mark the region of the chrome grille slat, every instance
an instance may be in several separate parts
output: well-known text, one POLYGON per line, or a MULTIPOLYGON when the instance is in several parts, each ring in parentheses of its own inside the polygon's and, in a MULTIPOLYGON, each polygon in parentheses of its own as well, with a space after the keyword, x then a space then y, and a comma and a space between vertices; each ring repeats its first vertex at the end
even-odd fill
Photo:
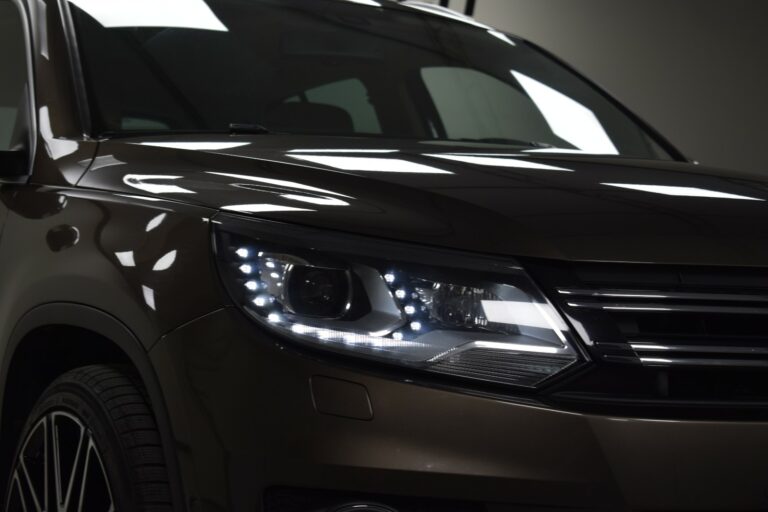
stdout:
POLYGON ((729 359, 707 358, 688 358, 684 357, 674 358, 662 358, 640 357, 641 363, 648 366, 688 366, 695 367, 695 366, 706 367, 768 367, 768 360, 764 359, 729 359))
POLYGON ((682 292, 654 290, 633 290, 611 289, 590 289, 568 288, 558 288, 557 292, 562 295, 581 297, 592 297, 618 299, 643 299, 666 300, 683 300, 725 302, 768 302, 768 295, 720 293, 682 292))
POLYGON ((643 342, 642 343, 630 342, 630 346, 639 354, 648 352, 653 353, 701 353, 724 354, 746 354, 763 355, 768 356, 768 347, 727 346, 703 345, 691 345, 643 342))
POLYGON ((594 336, 591 340, 606 361, 617 361, 635 357, 642 365, 658 367, 725 367, 768 368, 768 321, 765 321, 765 330, 761 330, 762 318, 768 317, 768 289, 759 279, 751 286, 731 281, 727 270, 721 275, 715 271, 710 283, 686 283, 682 278, 675 284, 644 288, 640 276, 633 285, 632 271, 627 271, 612 283, 613 274, 593 271, 590 277, 600 278, 594 281, 588 280, 583 285, 554 287, 563 305, 574 314, 579 314, 587 335, 594 336))
POLYGON ((768 315, 768 307, 727 306, 711 305, 681 304, 658 302, 608 302, 610 303, 595 301, 567 301, 568 306, 575 308, 582 308, 621 311, 674 312, 697 313, 749 314, 750 315, 768 315))

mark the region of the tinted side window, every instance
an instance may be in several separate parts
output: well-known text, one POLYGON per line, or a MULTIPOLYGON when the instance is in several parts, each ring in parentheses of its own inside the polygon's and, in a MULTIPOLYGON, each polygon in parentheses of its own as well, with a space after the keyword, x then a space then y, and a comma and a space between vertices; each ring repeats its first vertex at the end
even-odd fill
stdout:
POLYGON ((24 103, 23 98, 27 81, 26 52, 22 19, 15 4, 9 0, 0 0, 0 150, 6 150, 12 147, 16 141, 15 136, 21 116, 20 109, 24 103))

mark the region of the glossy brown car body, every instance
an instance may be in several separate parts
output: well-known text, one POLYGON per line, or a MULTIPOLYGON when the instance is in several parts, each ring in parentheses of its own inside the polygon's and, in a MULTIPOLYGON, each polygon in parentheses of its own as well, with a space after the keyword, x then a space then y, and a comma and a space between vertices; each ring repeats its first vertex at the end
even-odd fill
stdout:
MULTIPOLYGON (((616 374, 656 379, 666 371, 641 367, 628 346, 587 346, 590 361, 580 372, 537 393, 520 393, 415 374, 296 348, 253 324, 232 302, 220 282, 211 248, 211 226, 223 206, 272 202, 273 192, 234 186, 252 177, 276 179, 328 189, 352 198, 345 208, 318 206, 311 211, 262 213, 261 218, 360 235, 517 258, 535 275, 554 275, 545 269, 583 262, 605 262, 663 269, 705 269, 748 274, 752 286, 764 286, 768 258, 765 177, 721 172, 685 163, 571 156, 519 155, 520 159, 572 169, 574 173, 543 175, 520 170, 497 172, 460 163, 445 164, 451 175, 369 175, 296 163, 286 152, 307 147, 352 151, 397 146, 398 158, 425 163, 423 153, 441 150, 415 142, 324 137, 188 136, 182 142, 239 142, 247 145, 231 150, 193 150, 169 147, 179 136, 98 140, 89 138, 82 90, 60 1, 22 2, 27 23, 33 76, 28 176, 5 176, 0 187, 0 333, 3 461, 8 460, 23 420, 39 394, 60 372, 94 362, 129 361, 145 381, 160 426, 178 510, 307 511, 349 502, 381 502, 399 510, 495 511, 532 510, 756 510, 768 508, 768 436, 763 409, 766 397, 755 391, 745 405, 734 398, 648 396, 640 401, 621 393, 616 374), (713 204, 594 186, 617 179, 713 189, 761 199, 713 204), (587 375, 603 375, 602 396, 583 383, 587 375), (158 264, 173 251, 171 266, 158 264)), ((580 314, 560 306, 572 322, 580 314)), ((541 287, 556 295, 545 276, 541 287)), ((700 374, 707 386, 715 376, 700 374)))

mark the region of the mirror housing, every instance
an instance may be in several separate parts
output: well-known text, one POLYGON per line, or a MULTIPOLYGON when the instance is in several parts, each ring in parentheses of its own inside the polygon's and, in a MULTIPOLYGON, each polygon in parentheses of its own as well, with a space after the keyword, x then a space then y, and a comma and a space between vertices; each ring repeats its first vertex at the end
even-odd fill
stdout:
POLYGON ((4 151, 0 151, 0 179, 7 178, 13 178, 27 175, 28 167, 28 156, 26 151, 22 150, 8 150, 4 151))

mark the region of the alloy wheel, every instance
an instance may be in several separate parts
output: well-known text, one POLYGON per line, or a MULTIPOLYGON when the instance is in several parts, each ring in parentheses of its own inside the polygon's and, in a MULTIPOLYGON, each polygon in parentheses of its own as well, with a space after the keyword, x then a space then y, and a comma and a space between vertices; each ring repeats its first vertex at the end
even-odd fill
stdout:
POLYGON ((42 417, 29 432, 16 459, 11 479, 6 510, 12 512, 115 512, 115 507, 108 476, 105 470, 102 457, 91 432, 80 419, 70 413, 62 411, 53 411, 42 417))

